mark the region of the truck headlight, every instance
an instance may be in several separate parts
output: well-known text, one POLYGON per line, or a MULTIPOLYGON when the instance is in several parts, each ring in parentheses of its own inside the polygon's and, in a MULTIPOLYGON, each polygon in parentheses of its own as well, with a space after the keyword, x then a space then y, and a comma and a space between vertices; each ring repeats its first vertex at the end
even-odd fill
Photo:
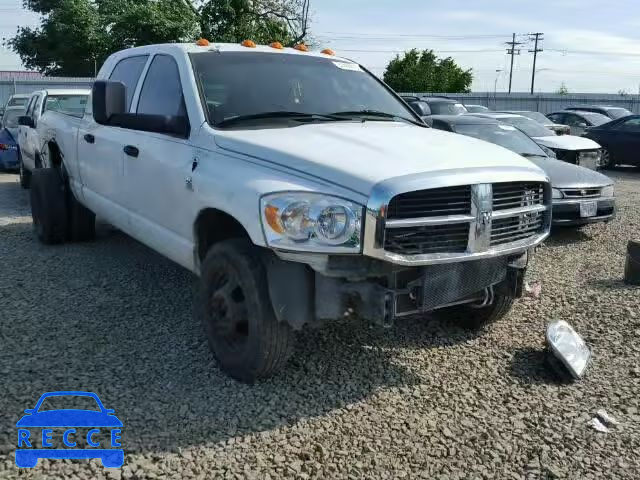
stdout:
POLYGON ((344 253, 359 253, 361 248, 361 225, 363 206, 345 199, 321 194, 304 192, 284 192, 263 196, 260 203, 262 224, 267 246, 289 250, 344 253))
POLYGON ((582 377, 591 359, 591 353, 588 347, 580 335, 564 320, 550 322, 547 328, 546 337, 547 343, 552 353, 566 368, 574 378, 578 378, 582 377))
POLYGON ((608 198, 613 198, 615 194, 614 189, 614 185, 610 185, 605 187, 601 190, 601 197, 608 198))
POLYGON ((563 198, 563 194, 560 189, 552 188, 552 199, 559 199, 563 198))

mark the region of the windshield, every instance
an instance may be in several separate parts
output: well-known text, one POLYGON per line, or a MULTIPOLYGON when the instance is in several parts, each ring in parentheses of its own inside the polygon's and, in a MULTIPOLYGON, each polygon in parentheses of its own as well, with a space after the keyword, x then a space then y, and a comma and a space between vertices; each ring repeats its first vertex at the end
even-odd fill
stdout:
POLYGON ((537 137, 556 136, 555 132, 541 125, 537 122, 526 117, 519 116, 498 118, 499 121, 516 127, 523 131, 527 135, 531 137, 537 137))
MULTIPOLYGON (((205 52, 191 54, 194 71, 208 114, 209 121, 214 125, 236 117, 258 116, 272 112, 296 112, 302 114, 327 115, 338 112, 382 112, 391 116, 388 120, 396 116, 418 121, 411 111, 388 91, 382 83, 353 63, 316 57, 278 53, 266 53, 205 52)), ((263 122, 275 119, 256 119, 263 122)), ((291 118, 280 115, 279 119, 291 118)))
POLYGON ((434 102, 429 104, 431 111, 432 115, 458 115, 468 113, 467 109, 463 105, 459 103, 441 102, 434 102))
POLYGON ((546 157, 544 151, 530 138, 516 128, 509 125, 493 124, 462 124, 456 126, 456 132, 464 135, 473 137, 499 145, 521 155, 533 155, 546 157))
POLYGON ((25 106, 30 98, 26 97, 15 97, 10 99, 7 105, 7 107, 18 106, 25 106))
POLYGON ((38 409, 39 412, 54 410, 76 409, 81 410, 102 411, 94 398, 90 396, 70 395, 56 395, 52 396, 46 397, 38 409))
POLYGON ((539 112, 527 111, 521 111, 515 112, 508 112, 524 116, 539 123, 543 125, 547 125, 552 123, 545 115, 539 112))
POLYGON ((611 118, 599 113, 591 112, 580 112, 580 116, 584 117, 586 119, 594 126, 598 126, 606 123, 611 121, 611 118))
POLYGON ((18 118, 22 115, 24 115, 24 110, 20 109, 9 109, 5 111, 5 112, 2 118, 2 127, 7 128, 18 128, 18 118))
POLYGON ((50 110, 59 112, 74 116, 83 116, 87 101, 88 95, 48 95, 46 101, 44 111, 50 110))
POLYGON ((607 108, 607 112, 610 117, 614 119, 625 117, 633 114, 632 112, 624 108, 607 108))

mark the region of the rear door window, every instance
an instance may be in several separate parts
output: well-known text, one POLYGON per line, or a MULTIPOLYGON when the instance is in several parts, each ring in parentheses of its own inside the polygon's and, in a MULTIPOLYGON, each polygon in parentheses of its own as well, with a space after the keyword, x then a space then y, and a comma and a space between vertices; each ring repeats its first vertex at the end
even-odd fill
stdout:
POLYGON ((122 82, 125 86, 126 90, 126 108, 129 109, 141 74, 148 59, 148 55, 140 55, 126 58, 120 60, 113 70, 109 78, 110 80, 122 82))

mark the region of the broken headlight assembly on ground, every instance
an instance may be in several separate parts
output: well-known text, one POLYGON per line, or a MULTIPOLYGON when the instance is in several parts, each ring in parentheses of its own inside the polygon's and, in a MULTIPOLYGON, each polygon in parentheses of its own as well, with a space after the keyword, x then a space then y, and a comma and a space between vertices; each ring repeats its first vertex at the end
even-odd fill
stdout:
POLYGON ((564 376, 568 373, 575 379, 579 379, 583 377, 591 359, 591 354, 590 350, 580 335, 564 320, 553 321, 547 326, 546 335, 546 340, 551 356, 549 359, 552 366, 558 370, 558 373, 564 376))

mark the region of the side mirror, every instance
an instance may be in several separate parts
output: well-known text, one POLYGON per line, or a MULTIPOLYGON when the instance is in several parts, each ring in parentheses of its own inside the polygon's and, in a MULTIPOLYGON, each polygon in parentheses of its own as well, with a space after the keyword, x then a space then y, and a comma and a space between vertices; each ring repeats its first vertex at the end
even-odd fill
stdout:
POLYGON ((582 128, 587 128, 588 125, 586 123, 582 122, 577 124, 577 127, 582 128))
POLYGON ((18 119, 18 124, 22 126, 26 126, 31 128, 35 128, 35 123, 32 117, 28 116, 20 116, 18 119))
POLYGON ((94 120, 99 124, 106 125, 110 124, 113 115, 125 114, 126 110, 126 86, 121 82, 99 80, 94 83, 92 89, 92 108, 94 120))
POLYGON ((422 117, 431 115, 431 111, 429 106, 426 102, 420 101, 412 101, 408 103, 411 108, 417 115, 422 117))

